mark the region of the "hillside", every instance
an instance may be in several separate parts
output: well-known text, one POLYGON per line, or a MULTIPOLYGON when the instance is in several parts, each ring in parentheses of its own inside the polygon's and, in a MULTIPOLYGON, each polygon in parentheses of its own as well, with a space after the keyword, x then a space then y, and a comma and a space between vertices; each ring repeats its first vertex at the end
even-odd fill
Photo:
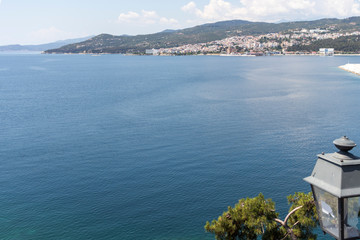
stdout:
POLYGON ((331 27, 334 31, 340 32, 357 30, 360 23, 360 17, 354 17, 345 19, 323 19, 311 21, 288 22, 280 23, 252 22, 239 20, 225 21, 201 25, 181 30, 169 31, 165 31, 153 34, 132 36, 116 36, 108 34, 102 34, 94 37, 86 41, 67 45, 60 48, 45 51, 45 53, 144 53, 145 49, 158 48, 166 48, 179 46, 187 44, 203 43, 222 39, 233 36, 242 35, 257 35, 270 33, 285 32, 289 30, 300 29, 305 28, 309 29, 314 28, 327 28, 331 27))
POLYGON ((62 40, 54 42, 44 44, 32 45, 19 45, 21 44, 8 45, 0 46, 0 51, 44 51, 48 49, 54 48, 58 48, 63 46, 66 45, 79 42, 88 40, 89 39, 94 36, 88 36, 90 37, 78 38, 74 39, 62 40))
POLYGON ((336 39, 327 39, 315 41, 313 42, 309 45, 298 45, 290 47, 286 50, 290 51, 309 52, 317 51, 321 48, 334 48, 335 52, 348 53, 360 53, 360 38, 359 34, 354 36, 346 36, 340 37, 336 39))

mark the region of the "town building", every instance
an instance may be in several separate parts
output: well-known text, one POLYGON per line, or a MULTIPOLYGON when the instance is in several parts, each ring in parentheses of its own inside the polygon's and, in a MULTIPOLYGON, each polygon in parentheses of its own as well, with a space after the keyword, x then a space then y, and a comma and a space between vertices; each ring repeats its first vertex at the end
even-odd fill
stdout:
POLYGON ((322 56, 333 56, 334 54, 334 48, 320 48, 319 50, 319 54, 322 56))

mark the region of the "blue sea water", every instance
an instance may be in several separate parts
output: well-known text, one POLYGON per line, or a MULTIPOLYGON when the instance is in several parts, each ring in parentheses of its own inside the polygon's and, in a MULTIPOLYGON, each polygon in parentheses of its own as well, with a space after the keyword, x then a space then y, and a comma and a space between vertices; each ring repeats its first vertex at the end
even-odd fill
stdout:
MULTIPOLYGON (((336 151, 331 141, 345 135, 360 144, 360 77, 336 68, 348 62, 360 64, 360 57, 261 57, 251 58, 208 56, 167 57, 106 55, 96 57, 89 55, 4 55, 0 59, 0 239, 214 239, 213 235, 206 233, 203 228, 206 221, 216 218, 241 198, 256 196, 260 192, 275 201, 277 209, 284 217, 289 207, 285 196, 298 191, 310 191, 309 186, 302 179, 310 174, 318 153, 336 151)), ((352 152, 360 154, 358 148, 352 152)), ((320 240, 328 237, 319 235, 320 240)))

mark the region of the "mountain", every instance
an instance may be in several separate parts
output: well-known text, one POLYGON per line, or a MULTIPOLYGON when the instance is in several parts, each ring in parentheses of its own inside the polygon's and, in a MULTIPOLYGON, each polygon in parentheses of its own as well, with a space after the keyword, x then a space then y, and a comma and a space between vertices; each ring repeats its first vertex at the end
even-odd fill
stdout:
POLYGON ((89 37, 78 38, 74 39, 62 40, 50 43, 35 45, 18 45, 20 44, 10 45, 0 46, 0 51, 44 51, 48 49, 59 48, 65 45, 85 41, 93 37, 94 36, 87 36, 89 37))
POLYGON ((254 22, 239 20, 224 21, 206 24, 180 30, 170 31, 165 31, 152 34, 132 36, 116 36, 108 34, 101 34, 85 41, 68 45, 55 49, 45 51, 45 53, 144 53, 146 49, 157 48, 166 48, 179 46, 187 44, 204 43, 222 39, 233 36, 242 35, 257 35, 270 33, 285 32, 289 30, 300 29, 304 28, 308 29, 319 28, 330 28, 337 32, 357 30, 360 23, 360 17, 353 17, 344 19, 329 18, 311 21, 302 21, 275 23, 254 22))
POLYGON ((164 29, 166 30, 162 31, 162 33, 170 33, 175 32, 178 30, 168 29, 164 29))

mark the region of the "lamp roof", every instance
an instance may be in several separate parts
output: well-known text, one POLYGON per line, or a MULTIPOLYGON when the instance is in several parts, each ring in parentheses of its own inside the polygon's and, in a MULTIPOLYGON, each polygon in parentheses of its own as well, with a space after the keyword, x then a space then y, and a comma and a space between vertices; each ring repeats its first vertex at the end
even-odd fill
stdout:
POLYGON ((304 178, 305 181, 326 191, 340 198, 342 197, 359 196, 360 194, 360 158, 348 152, 351 149, 357 145, 354 142, 343 136, 342 138, 334 140, 334 144, 339 148, 339 152, 327 154, 322 154, 318 155, 318 159, 310 177, 304 178))

